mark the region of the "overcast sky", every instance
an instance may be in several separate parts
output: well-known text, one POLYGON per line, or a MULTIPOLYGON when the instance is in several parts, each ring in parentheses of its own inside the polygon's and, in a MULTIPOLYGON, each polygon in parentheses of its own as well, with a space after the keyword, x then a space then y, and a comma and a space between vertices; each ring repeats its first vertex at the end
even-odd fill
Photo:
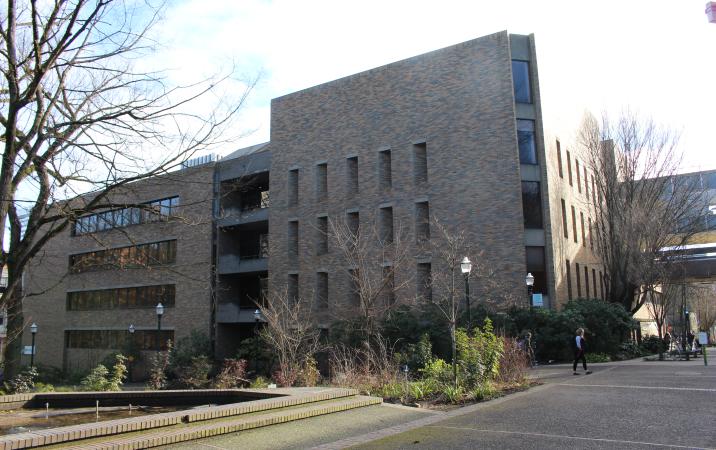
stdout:
POLYGON ((269 139, 270 99, 358 72, 502 30, 522 34, 535 33, 544 118, 547 126, 567 141, 586 110, 599 114, 605 110, 615 112, 628 107, 681 131, 681 147, 686 157, 683 171, 716 169, 716 24, 707 23, 705 0, 537 1, 446 1, 234 0, 174 0, 157 30, 165 47, 155 62, 174 69, 177 81, 189 81, 236 64, 240 75, 250 76, 261 71, 263 76, 240 120, 241 127, 254 132, 223 153, 269 139))

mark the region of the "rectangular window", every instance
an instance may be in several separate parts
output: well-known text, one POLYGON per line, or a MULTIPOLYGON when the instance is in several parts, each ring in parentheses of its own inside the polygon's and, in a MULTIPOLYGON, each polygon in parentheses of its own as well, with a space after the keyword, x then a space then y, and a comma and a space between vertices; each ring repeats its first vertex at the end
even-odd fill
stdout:
POLYGON ((528 61, 512 60, 512 67, 513 83, 515 102, 518 103, 532 103, 532 99, 530 86, 529 63, 528 61))
POLYGON ((417 263, 416 285, 417 287, 416 293, 418 298, 427 301, 432 301, 432 288, 431 263, 417 263))
POLYGON ((355 244, 357 244, 359 240, 360 234, 360 217, 358 211, 354 211, 346 214, 346 223, 348 230, 350 234, 349 238, 355 241, 355 244))
POLYGON ((522 195, 524 226, 527 229, 539 229, 543 228, 541 201, 540 188, 540 182, 521 181, 522 195))
POLYGON ((589 191, 588 178, 588 174, 586 164, 584 167, 583 165, 584 179, 585 195, 587 199, 587 202, 589 199, 589 191))
POLYGON ((322 216, 317 218, 316 243, 316 255, 322 255, 328 253, 328 220, 327 216, 322 216))
POLYGON ((269 258, 269 237, 268 233, 260 233, 259 236, 259 255, 258 253, 259 258, 269 258))
POLYGON ((568 239, 568 227, 567 216, 565 200, 561 199, 562 221, 563 229, 563 233, 564 237, 568 239))
POLYGON ((576 268, 575 272, 576 272, 577 292, 577 296, 578 298, 582 296, 581 289, 581 283, 580 266, 577 262, 575 265, 576 268))
POLYGON ((166 350, 168 341, 174 341, 174 330, 162 330, 160 333, 156 330, 137 330, 131 334, 123 329, 121 330, 69 330, 65 331, 65 342, 66 348, 75 349, 104 349, 121 350, 127 347, 129 343, 127 339, 132 339, 134 346, 137 350, 147 350, 151 351, 156 350, 159 344, 162 350, 166 350))
POLYGON ((143 268, 149 266, 172 264, 176 261, 176 240, 170 240, 125 247, 114 248, 78 254, 70 255, 69 260, 69 269, 71 273, 132 268, 143 268))
POLYGON ((600 269, 599 273, 600 283, 600 293, 601 299, 605 300, 605 294, 604 296, 605 288, 605 280, 603 274, 603 273, 600 269))
POLYGON ((535 137, 535 128, 533 120, 517 119, 517 125, 518 141, 520 161, 521 164, 525 164, 536 165, 537 163, 535 137))
POLYGON ((316 187, 315 185, 316 199, 318 201, 323 201, 327 198, 328 188, 327 165, 326 163, 316 164, 316 187))
POLYGON ((154 308, 158 303, 162 303, 165 307, 173 307, 175 303, 175 285, 156 285, 152 286, 145 286, 122 288, 68 292, 66 307, 68 311, 93 310, 106 310, 136 308, 154 308), (131 297, 141 300, 133 302, 130 306, 127 300, 130 296, 129 291, 132 291, 131 297))
POLYGON ((592 184, 592 197, 595 209, 596 211, 597 203, 597 197, 596 199, 597 193, 596 188, 594 175, 591 176, 592 184))
POLYGON ((578 241, 577 227, 576 218, 576 212, 574 206, 571 206, 572 219, 573 231, 573 240, 576 244, 578 241))
POLYGON ((530 246, 525 248, 526 258, 526 271, 534 276, 533 292, 536 293, 548 294, 548 288, 546 280, 545 257, 544 247, 538 246, 530 246))
POLYGON ((585 225, 584 216, 583 212, 580 212, 581 230, 582 239, 582 243, 583 247, 586 247, 586 242, 585 225))
POLYGON ((560 178, 563 178, 563 170, 562 165, 561 148, 560 141, 556 140, 557 157, 558 167, 558 173, 560 178))
POLYGON ((316 285, 315 304, 318 309, 328 309, 328 272, 316 272, 316 285))
POLYGON ((569 185, 572 186, 573 184, 572 170, 571 163, 571 155, 569 151, 566 151, 567 159, 567 166, 569 185))
POLYGON ((567 282, 568 298, 571 301, 573 298, 572 283, 571 274, 571 270, 570 261, 566 259, 566 278, 567 282))
POLYGON ((582 190, 581 187, 581 183, 580 166, 579 162, 576 158, 575 160, 575 168, 577 179, 577 183, 578 191, 580 194, 582 190))
POLYGON ((299 296, 299 274, 289 274, 287 282, 287 299, 289 305, 294 305, 298 302, 299 296))
POLYGON ((592 269, 592 281, 593 287, 594 297, 597 297, 597 284, 596 269, 592 269))
POLYGON ((287 235, 288 247, 288 254, 289 260, 295 262, 298 260, 299 248, 299 224, 298 220, 288 221, 288 231, 287 235))
POLYGON ((416 243, 422 243, 427 241, 430 239, 429 206, 428 201, 424 202, 419 202, 415 204, 415 227, 416 243))
POLYGON ((428 179, 427 156, 427 148, 426 143, 413 144, 413 173, 414 183, 417 187, 422 184, 427 183, 428 179))
POLYGON ((289 206, 294 206, 298 205, 299 201, 299 169, 293 169, 289 171, 288 178, 288 198, 289 206))
POLYGON ((388 244, 392 244, 394 239, 393 218, 393 211, 392 207, 385 207, 379 209, 379 218, 380 234, 381 244, 385 245, 388 244))
MULTIPOLYGON (((589 217, 588 220, 588 229, 590 245, 590 249, 593 250, 594 248, 594 233, 593 233, 591 217, 589 217)), ((595 290, 595 295, 596 293, 596 288, 595 290)))
POLYGON ((358 194, 359 190, 359 180, 358 157, 356 156, 354 157, 350 157, 346 159, 346 183, 347 193, 349 196, 358 194))
POLYGON ((586 294, 586 298, 590 298, 590 291, 589 274, 589 270, 585 265, 584 270, 584 277, 586 294))
POLYGON ((396 300, 395 292, 394 273, 392 266, 383 266, 383 287, 384 305, 388 307, 393 306, 396 300))
POLYGON ((348 284, 347 288, 349 305, 356 307, 361 307, 360 291, 359 287, 361 283, 360 276, 358 269, 349 269, 348 272, 348 279, 347 277, 348 284))
POLYGON ((392 188, 392 169, 391 150, 388 149, 378 152, 378 156, 379 160, 378 169, 379 186, 381 190, 387 190, 392 188))
POLYGON ((75 222, 71 230, 71 234, 75 236, 129 226, 137 224, 154 222, 168 219, 177 215, 177 211, 179 204, 179 196, 170 197, 143 203, 141 207, 132 207, 122 208, 81 216, 75 222))

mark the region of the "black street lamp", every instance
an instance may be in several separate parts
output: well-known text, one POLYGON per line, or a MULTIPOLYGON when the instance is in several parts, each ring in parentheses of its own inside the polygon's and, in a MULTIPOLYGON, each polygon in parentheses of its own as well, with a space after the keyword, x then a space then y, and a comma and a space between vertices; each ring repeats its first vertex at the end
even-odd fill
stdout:
MULTIPOLYGON (((130 324, 128 328, 129 336, 129 344, 128 348, 131 354, 131 349, 133 344, 134 334, 136 330, 133 324, 130 324)), ((128 381, 132 383, 132 369, 133 355, 127 355, 128 366, 127 370, 128 381)))
POLYGON ((164 306, 160 303, 158 303, 156 307, 156 311, 158 327, 157 330, 158 330, 157 337, 157 351, 161 351, 161 320, 164 313, 164 306))
POLYGON ((460 264, 461 272, 463 273, 465 281, 465 295, 467 311, 468 319, 467 321, 468 325, 467 329, 469 334, 472 331, 471 318, 470 295, 469 290, 469 278, 472 266, 471 262, 467 256, 463 258, 460 264))
POLYGON ((534 276, 530 273, 528 273, 525 279, 525 282, 527 286, 527 296, 530 310, 531 312, 533 308, 532 301, 532 293, 534 282, 534 276))
POLYGON ((32 323, 30 327, 31 334, 32 336, 31 351, 31 358, 30 367, 34 367, 35 344, 35 337, 38 330, 38 327, 36 323, 32 323))
POLYGON ((255 370, 258 371, 259 348, 259 334, 258 329, 261 318, 261 312, 258 308, 254 311, 255 325, 255 330, 254 328, 255 336, 255 370))

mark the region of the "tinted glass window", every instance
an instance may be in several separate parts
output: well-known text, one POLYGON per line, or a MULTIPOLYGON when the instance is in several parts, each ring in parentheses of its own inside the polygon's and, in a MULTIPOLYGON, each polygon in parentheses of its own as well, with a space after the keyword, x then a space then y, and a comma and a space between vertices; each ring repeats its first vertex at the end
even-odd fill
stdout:
POLYGON ((522 182, 522 196, 524 220, 524 224, 525 228, 541 229, 543 227, 542 222, 542 218, 540 192, 540 186, 539 182, 522 182))
POLYGON ((519 145, 520 163, 523 164, 537 164, 534 129, 534 121, 530 120, 520 120, 517 120, 518 143, 519 145))
POLYGON ((529 75, 529 63, 526 61, 521 61, 513 60, 512 63, 513 80, 515 101, 518 103, 532 103, 529 75))

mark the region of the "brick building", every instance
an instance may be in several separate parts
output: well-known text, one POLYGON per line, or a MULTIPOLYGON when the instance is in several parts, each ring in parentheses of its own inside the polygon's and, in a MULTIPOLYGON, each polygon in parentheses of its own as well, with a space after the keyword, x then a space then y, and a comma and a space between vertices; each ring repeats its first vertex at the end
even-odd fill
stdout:
POLYGON ((427 217, 436 217, 447 226, 464 232, 474 253, 493 269, 507 295, 526 301, 525 274, 535 275, 534 292, 542 294, 545 307, 557 307, 569 298, 596 294, 596 265, 587 236, 589 213, 577 205, 589 187, 589 177, 553 138, 545 148, 534 37, 500 32, 293 93, 271 101, 271 142, 239 150, 221 160, 138 183, 127 195, 134 202, 170 201, 159 205, 159 216, 99 229, 96 218, 82 218, 72 233, 54 239, 29 271, 29 289, 47 291, 26 301, 27 317, 39 324, 37 362, 68 368, 86 366, 128 339, 127 327, 131 322, 142 335, 141 347, 148 351, 157 346, 155 305, 160 301, 167 307, 162 329, 175 340, 195 329, 207 332, 214 340, 217 357, 234 356, 239 340, 253 335, 255 300, 264 297, 269 289, 280 289, 313 301, 318 322, 327 323, 333 317, 350 315, 348 268, 326 238, 328 219, 343 219, 362 226, 378 222, 384 234, 404 229, 411 244, 412 285, 401 292, 397 302, 418 296, 434 270, 444 270, 416 243, 431 236, 427 217), (124 258, 132 245, 165 245, 158 264, 136 266, 96 263, 99 257, 124 258), (563 228, 562 199, 568 214, 575 204, 574 218, 567 216, 568 230, 563 228), (126 296, 142 297, 130 304, 126 296))

